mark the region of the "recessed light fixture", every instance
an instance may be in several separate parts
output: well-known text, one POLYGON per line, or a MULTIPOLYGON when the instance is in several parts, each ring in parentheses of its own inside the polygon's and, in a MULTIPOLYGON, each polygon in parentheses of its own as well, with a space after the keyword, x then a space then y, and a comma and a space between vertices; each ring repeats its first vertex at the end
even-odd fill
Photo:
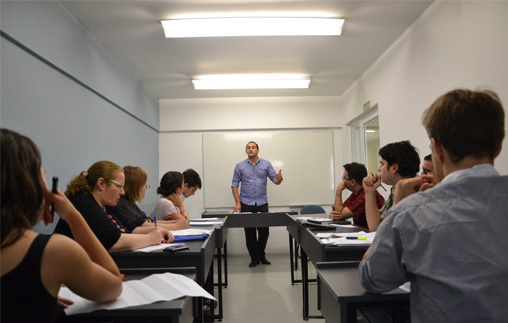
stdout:
POLYGON ((173 19, 161 21, 166 38, 203 37, 253 36, 306 36, 329 35, 341 35, 344 19, 332 18, 279 17, 228 17, 224 18, 173 19))
POLYGON ((212 90, 235 89, 296 89, 309 88, 310 82, 310 77, 296 74, 249 74, 245 75, 217 75, 201 76, 192 80, 195 90, 212 90))

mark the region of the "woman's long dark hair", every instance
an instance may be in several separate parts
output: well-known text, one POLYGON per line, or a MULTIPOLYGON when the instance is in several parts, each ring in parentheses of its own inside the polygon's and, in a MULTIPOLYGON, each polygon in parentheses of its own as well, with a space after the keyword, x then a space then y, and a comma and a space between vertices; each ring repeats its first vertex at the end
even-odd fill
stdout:
POLYGON ((27 137, 6 129, 0 129, 1 153, 1 244, 2 248, 10 245, 17 241, 24 233, 28 229, 37 223, 38 217, 43 207, 44 198, 43 193, 43 181, 41 171, 41 158, 39 150, 35 143, 27 137))

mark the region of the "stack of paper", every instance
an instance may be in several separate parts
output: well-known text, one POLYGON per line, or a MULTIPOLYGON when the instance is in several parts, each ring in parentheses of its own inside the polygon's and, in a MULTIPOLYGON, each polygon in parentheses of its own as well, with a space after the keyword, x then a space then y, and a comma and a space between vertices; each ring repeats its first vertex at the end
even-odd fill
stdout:
POLYGON ((216 224, 222 224, 222 221, 218 221, 218 218, 214 217, 216 218, 204 218, 194 219, 190 219, 190 225, 193 226, 208 226, 216 224))
POLYGON ((181 236, 198 236, 206 234, 210 234, 214 231, 213 230, 197 229, 181 229, 183 230, 179 230, 171 231, 174 237, 181 236))
POLYGON ((162 274, 154 274, 140 280, 134 280, 123 282, 123 289, 121 295, 114 301, 106 303, 99 303, 87 300, 75 294, 66 287, 61 287, 58 296, 72 300, 75 303, 64 310, 67 315, 82 313, 86 313, 101 309, 117 309, 131 306, 135 306, 149 304, 160 301, 170 301, 184 296, 199 297, 203 297, 215 300, 216 299, 194 281, 182 275, 169 273, 162 274))
POLYGON ((343 233, 335 233, 327 239, 322 239, 321 241, 326 244, 331 244, 341 246, 346 246, 351 245, 349 246, 360 245, 370 245, 373 241, 375 236, 375 232, 365 233, 367 232, 363 232, 343 233), (361 237, 364 239, 348 239, 348 237, 356 238, 361 237))

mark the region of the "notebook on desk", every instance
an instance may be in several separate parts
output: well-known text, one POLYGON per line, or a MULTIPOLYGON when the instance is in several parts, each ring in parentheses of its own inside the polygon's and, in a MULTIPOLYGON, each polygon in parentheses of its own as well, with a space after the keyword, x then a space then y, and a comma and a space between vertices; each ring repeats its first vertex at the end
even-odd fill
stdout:
POLYGON ((329 230, 331 229, 335 229, 335 227, 330 225, 333 224, 351 224, 350 222, 346 220, 342 221, 322 222, 316 222, 309 220, 305 221, 302 221, 302 226, 305 227, 310 227, 320 229, 325 229, 329 230))
POLYGON ((208 236, 208 234, 204 234, 200 235, 182 236, 175 236, 174 242, 190 241, 197 240, 203 240, 207 238, 208 236))

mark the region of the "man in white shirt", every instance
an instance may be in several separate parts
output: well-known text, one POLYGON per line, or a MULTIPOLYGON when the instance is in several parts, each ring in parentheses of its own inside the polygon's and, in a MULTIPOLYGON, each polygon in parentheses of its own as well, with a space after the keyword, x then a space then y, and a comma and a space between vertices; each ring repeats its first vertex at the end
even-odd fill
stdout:
POLYGON ((377 231, 376 238, 359 268, 362 286, 368 291, 377 293, 392 290, 407 281, 411 281, 411 322, 503 322, 508 316, 508 257, 505 252, 508 248, 508 176, 502 176, 493 168, 494 160, 500 153, 504 136, 504 110, 496 93, 489 91, 454 90, 438 98, 423 114, 423 123, 430 138, 434 174, 441 182, 435 186, 428 175, 402 180, 396 185, 394 202, 399 201, 389 212, 377 231))

